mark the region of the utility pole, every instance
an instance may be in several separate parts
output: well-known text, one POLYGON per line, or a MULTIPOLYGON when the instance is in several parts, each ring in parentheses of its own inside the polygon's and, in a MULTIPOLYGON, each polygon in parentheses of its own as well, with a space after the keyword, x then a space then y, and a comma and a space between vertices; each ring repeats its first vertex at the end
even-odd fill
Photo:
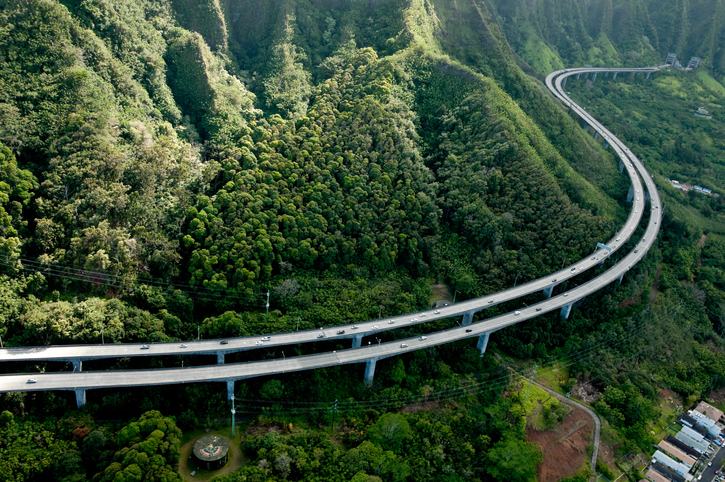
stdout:
POLYGON ((269 301, 270 293, 268 289, 267 293, 266 310, 266 316, 268 316, 269 306, 269 301))
POLYGON ((517 274, 515 280, 513 287, 515 288, 518 278, 520 275, 521 274, 517 274))
POLYGON ((567 392, 566 396, 567 398, 567 399, 564 404, 564 406, 565 408, 571 395, 571 392, 567 392))
POLYGON ((4 348, 1 335, 0 336, 0 348, 4 348))
POLYGON ((200 325, 198 325, 197 328, 197 340, 200 340, 200 325))
POLYGON ((300 325, 301 318, 299 315, 297 318, 297 324, 296 331, 300 330, 299 329, 299 323, 300 325))
POLYGON ((527 400, 528 396, 531 386, 533 383, 533 378, 535 377, 538 366, 536 363, 533 371, 532 380, 530 380, 530 383, 525 397, 524 404, 527 400))
POLYGON ((103 344, 105 344, 104 339, 103 330, 104 330, 102 326, 101 330, 100 335, 101 333, 102 343, 103 344))
POLYGON ((378 319, 382 318, 381 317, 382 311, 384 308, 384 306, 380 305, 379 306, 379 315, 378 319))
POLYGON ((232 439, 235 439, 235 415, 236 411, 235 406, 234 400, 235 402, 235 397, 233 394, 231 398, 232 402, 232 407, 231 411, 232 417, 232 439))
POLYGON ((284 352, 285 351, 282 351, 283 359, 283 360, 287 360, 286 359, 284 352))
POLYGON ((455 291, 453 300, 453 304, 455 304, 456 297, 458 292, 460 291, 456 290, 455 291))
POLYGON ((336 398, 334 402, 333 412, 332 429, 332 430, 334 434, 334 429, 336 416, 338 405, 338 401, 336 398))

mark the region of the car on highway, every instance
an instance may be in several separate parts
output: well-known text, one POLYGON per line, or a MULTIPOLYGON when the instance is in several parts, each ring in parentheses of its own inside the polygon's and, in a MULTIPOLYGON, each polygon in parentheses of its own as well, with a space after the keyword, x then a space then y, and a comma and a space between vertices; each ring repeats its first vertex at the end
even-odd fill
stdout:
POLYGON ((256 343, 254 344, 259 345, 263 345, 263 342, 261 341, 256 341, 256 343))
POLYGON ((493 302, 494 300, 493 299, 489 299, 488 302, 489 304, 493 302))
MULTIPOLYGON (((413 318, 412 320, 411 318, 411 322, 416 322, 418 321, 417 318, 413 318)), ((422 314, 421 316, 423 316, 422 314)))
POLYGON ((468 328, 470 329, 466 329, 466 333, 468 333, 472 332, 472 329, 468 328))
POLYGON ((228 340, 224 340, 220 341, 221 346, 222 345, 224 345, 228 344, 228 340))
POLYGON ((592 256, 591 260, 596 260, 596 257, 594 256, 592 256))
POLYGON ((405 343, 402 343, 400 346, 400 348, 406 348, 409 346, 405 343))
POLYGON ((33 378, 31 378, 27 380, 27 383, 31 384, 33 383, 37 383, 37 380, 33 378))
POLYGON ((537 307, 536 310, 538 312, 542 310, 542 308, 541 307, 537 307))
POLYGON ((268 336, 263 337, 261 340, 264 341, 270 341, 270 337, 268 336))
POLYGON ((555 277, 553 280, 552 278, 552 283, 556 282, 557 280, 555 277))
POLYGON ((419 339, 421 341, 423 341, 427 339, 427 337, 425 336, 420 336, 419 339))
POLYGON ((181 343, 180 348, 186 348, 187 346, 186 344, 182 344, 181 343))
POLYGON ((436 314, 440 314, 440 312, 441 311, 437 310, 433 313, 436 314))
POLYGON ((354 325, 350 328, 353 330, 357 330, 358 328, 358 326, 356 325, 354 325))
POLYGON ((576 267, 573 267, 571 270, 571 272, 575 272, 576 271, 576 267))
POLYGON ((418 316, 423 317, 427 316, 426 315, 425 313, 422 313, 418 316))
POLYGON ((337 335, 340 335, 345 334, 345 330, 339 330, 338 332, 337 330, 337 335))
POLYGON ((378 326, 377 325, 373 325, 372 328, 373 329, 378 329, 378 326))
POLYGON ((515 311, 514 314, 516 315, 520 315, 520 311, 515 311))
POLYGON ((149 349, 149 345, 142 345, 140 349, 149 349))
MULTIPOLYGON (((324 333, 319 333, 321 334, 318 334, 317 338, 323 338, 325 337, 324 333)), ((261 342, 258 342, 258 344, 261 344, 261 342)))
POLYGON ((564 293, 563 297, 564 295, 564 297, 568 297, 568 293, 564 293))
POLYGON ((389 319, 388 324, 394 324, 394 320, 390 320, 389 319))

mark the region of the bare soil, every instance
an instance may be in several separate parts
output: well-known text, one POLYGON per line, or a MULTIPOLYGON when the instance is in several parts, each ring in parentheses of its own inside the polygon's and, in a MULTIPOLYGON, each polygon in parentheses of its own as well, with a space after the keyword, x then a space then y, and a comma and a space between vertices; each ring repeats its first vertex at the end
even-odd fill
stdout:
POLYGON ((403 413, 412 413, 417 412, 423 410, 428 411, 437 410, 440 406, 440 402, 436 401, 431 401, 422 403, 406 405, 401 411, 403 413))
POLYGON ((623 308, 634 304, 640 301, 641 297, 639 296, 635 296, 637 297, 626 299, 619 303, 617 307, 619 308, 623 308))
POLYGON ((538 431, 530 427, 527 428, 527 441, 537 444, 541 449, 544 459, 537 469, 537 481, 542 482, 552 482, 576 475, 584 465, 590 463, 590 457, 587 453, 587 447, 592 442, 593 424, 591 417, 580 409, 574 408, 554 430, 538 431))
POLYGON ((704 247, 705 244, 707 239, 707 235, 705 234, 703 234, 700 239, 698 243, 698 245, 700 248, 704 247))
POLYGON ((431 305, 437 301, 444 300, 451 301, 452 297, 451 293, 447 285, 443 284, 432 284, 431 287, 432 293, 429 302, 431 305))

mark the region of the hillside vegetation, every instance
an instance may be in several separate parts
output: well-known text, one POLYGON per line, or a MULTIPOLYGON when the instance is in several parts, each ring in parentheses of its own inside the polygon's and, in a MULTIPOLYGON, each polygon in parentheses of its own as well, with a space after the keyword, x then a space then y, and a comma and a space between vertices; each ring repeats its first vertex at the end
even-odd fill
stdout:
MULTIPOLYGON (((534 481, 542 453, 526 440, 527 413, 508 364, 560 363, 559 391, 590 381, 601 396, 594 406, 611 426, 610 440, 621 453, 649 451, 658 418, 659 390, 668 389, 691 401, 725 384, 722 326, 725 321, 723 198, 679 194, 663 178, 675 176, 725 194, 720 109, 724 104, 721 2, 675 0, 661 9, 648 2, 546 0, 541 2, 425 0, 128 0, 26 0, 0 2, 0 334, 5 346, 169 341, 254 335, 313 328, 414 312, 431 306, 433 285, 461 301, 543 276, 585 256, 615 232, 626 216, 629 181, 617 169, 618 161, 550 97, 541 81, 549 70, 571 65, 638 65, 658 63, 668 51, 704 57, 705 71, 657 74, 648 85, 642 79, 577 83, 574 95, 644 157, 664 194, 667 212, 659 244, 618 284, 580 302, 567 320, 550 314, 495 334, 485 358, 467 340, 379 362, 374 386, 363 386, 360 367, 346 366, 237 383, 238 410, 249 430, 240 446, 249 462, 223 481, 534 481), (716 117, 705 125, 690 114, 703 105, 716 117)), ((0 478, 11 480, 176 480, 182 432, 222 423, 228 412, 220 383, 89 392, 86 408, 75 412, 72 394, 33 392, 0 395, 0 478)), ((139 369, 201 365, 210 361, 192 356, 86 361, 84 370, 139 369)), ((323 343, 227 355, 228 364, 343 349, 339 343, 323 343)), ((387 333, 378 342, 456 326, 452 319, 387 333)), ((66 363, 4 364, 3 372, 67 371, 66 363)), ((534 296, 487 310, 490 317, 542 298, 534 296)), ((546 414, 552 425, 565 413, 546 414)))

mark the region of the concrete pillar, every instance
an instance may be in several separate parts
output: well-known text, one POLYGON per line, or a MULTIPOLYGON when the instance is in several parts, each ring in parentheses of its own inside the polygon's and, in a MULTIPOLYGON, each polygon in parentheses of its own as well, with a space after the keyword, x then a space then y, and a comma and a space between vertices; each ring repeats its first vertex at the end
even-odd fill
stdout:
POLYGON ((590 126, 587 122, 584 127, 585 132, 588 132, 590 128, 590 126))
POLYGON ((594 140, 598 140, 600 136, 598 131, 595 131, 594 138, 594 140))
POLYGON ((606 149, 608 149, 609 146, 609 142, 606 140, 605 139, 603 146, 606 149))
POLYGON ((618 72, 615 71, 613 74, 613 80, 617 80, 616 79, 618 72))
POLYGON ((463 315, 463 320, 462 318, 461 326, 466 326, 471 324, 474 314, 474 312, 468 312, 463 315))
POLYGON ((620 159, 619 166, 619 172, 622 173, 625 167, 625 166, 624 162, 620 159))
POLYGON ((652 72, 647 72, 646 75, 646 79, 649 79, 652 72))
POLYGON ((366 385, 372 385, 373 381, 376 363, 377 359, 373 358, 374 359, 370 359, 366 362, 366 366, 364 378, 366 385))
POLYGON ((562 82, 562 86, 565 86, 567 81, 568 77, 565 77, 562 82))
POLYGON ((585 79, 588 79, 589 77, 589 72, 586 72, 585 75, 585 79))
POLYGON ((480 352, 481 356, 485 354, 487 346, 489 341, 490 333, 488 332, 479 336, 477 344, 477 348, 480 352))
POLYGON ((598 72, 595 72, 593 73, 592 82, 596 81, 597 73, 598 72))
POLYGON ((650 196, 649 191, 645 191, 645 193, 644 198, 645 202, 649 202, 650 200, 650 196))
POLYGON ((86 403, 86 391, 82 389, 76 389, 75 392, 77 407, 79 409, 83 407, 86 403))
POLYGON ((234 380, 227 380, 227 401, 231 400, 234 395, 234 380))
POLYGON ((361 333, 360 335, 356 335, 353 337, 353 341, 352 348, 360 348, 363 337, 363 336, 361 333))
POLYGON ((556 285, 551 285, 549 286, 543 290, 543 292, 546 297, 546 298, 550 298, 552 295, 553 290, 555 286, 556 285))
POLYGON ((571 304, 566 305, 561 309, 560 316, 565 319, 569 319, 568 318, 570 314, 573 303, 569 303, 571 304))
POLYGON ((580 75, 582 74, 578 73, 577 72, 576 79, 577 80, 581 79, 580 78, 580 75))
POLYGON ((634 198, 634 187, 632 186, 631 185, 627 196, 627 202, 632 202, 634 198))
POLYGON ((217 353, 217 364, 224 364, 225 360, 225 354, 223 353, 217 353))
POLYGON ((73 367, 73 371, 76 372, 81 372, 82 370, 82 360, 78 359, 74 359, 72 360, 71 360, 73 367))
POLYGON ((624 273, 623 273, 618 277, 618 281, 620 285, 622 281, 624 276, 624 273))

